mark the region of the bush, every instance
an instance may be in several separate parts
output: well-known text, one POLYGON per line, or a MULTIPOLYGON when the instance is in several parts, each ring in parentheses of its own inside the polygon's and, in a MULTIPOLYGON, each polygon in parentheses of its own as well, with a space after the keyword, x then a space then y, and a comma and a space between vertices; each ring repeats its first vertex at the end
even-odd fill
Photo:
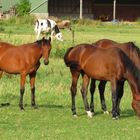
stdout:
POLYGON ((27 25, 34 25, 35 19, 35 17, 31 15, 25 15, 21 17, 15 17, 17 16, 13 17, 9 18, 10 19, 0 21, 0 26, 5 26, 16 25, 14 24, 18 25, 22 25, 20 24, 24 25, 22 24, 27 25))
POLYGON ((136 20, 139 25, 140 25, 140 18, 136 18, 138 19, 136 20))
POLYGON ((29 0, 20 0, 20 1, 16 6, 17 15, 19 16, 23 16, 29 14, 30 8, 31 8, 31 4, 30 4, 29 0))

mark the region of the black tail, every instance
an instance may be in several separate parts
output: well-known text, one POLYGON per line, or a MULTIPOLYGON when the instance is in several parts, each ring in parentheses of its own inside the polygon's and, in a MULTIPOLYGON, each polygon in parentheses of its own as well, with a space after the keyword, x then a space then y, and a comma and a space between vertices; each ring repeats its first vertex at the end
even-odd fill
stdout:
POLYGON ((79 69, 80 67, 78 62, 73 60, 68 59, 68 55, 70 52, 74 47, 72 47, 68 49, 64 56, 64 61, 66 66, 71 68, 74 69, 79 69))
POLYGON ((69 63, 70 63, 68 59, 68 56, 69 52, 74 48, 72 47, 70 48, 66 51, 66 52, 64 56, 64 61, 66 66, 69 67, 69 63))

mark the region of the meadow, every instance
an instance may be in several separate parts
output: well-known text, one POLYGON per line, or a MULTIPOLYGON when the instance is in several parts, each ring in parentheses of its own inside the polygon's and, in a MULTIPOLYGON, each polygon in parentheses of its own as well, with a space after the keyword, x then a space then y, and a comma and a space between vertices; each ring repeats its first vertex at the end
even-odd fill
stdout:
MULTIPOLYGON (((140 23, 118 23, 114 24, 110 23, 104 23, 97 21, 74 21, 72 25, 75 32, 74 43, 72 41, 72 33, 66 29, 62 31, 64 42, 54 41, 52 43, 52 49, 50 57, 50 62, 48 66, 45 66, 41 61, 41 65, 37 73, 36 82, 36 102, 38 106, 38 109, 31 108, 30 103, 30 93, 29 78, 26 79, 26 88, 24 98, 25 111, 20 111, 18 104, 19 102, 19 97, 20 79, 19 75, 3 75, 0 81, 0 104, 5 103, 10 103, 9 107, 0 105, 0 140, 22 140, 26 139, 33 140, 81 140, 83 139, 88 140, 127 140, 138 140, 140 137, 140 121, 135 114, 131 106, 132 96, 130 88, 126 81, 125 86, 124 95, 121 102, 121 115, 120 119, 115 121, 111 119, 111 113, 109 115, 103 114, 100 103, 98 90, 96 87, 95 100, 95 114, 92 118, 88 118, 85 111, 80 91, 81 84, 81 80, 79 80, 76 101, 77 112, 78 118, 73 118, 71 111, 71 99, 70 92, 71 76, 69 70, 65 65, 63 61, 63 57, 66 50, 74 44, 83 43, 92 43, 100 39, 106 38, 121 42, 133 41, 138 46, 140 46, 140 23)), ((28 20, 23 23, 12 20, 10 21, 0 21, 0 41, 3 41, 18 45, 19 44, 23 44, 36 41, 33 29, 34 25, 32 23, 28 23, 28 20)), ((111 112, 112 104, 110 88, 110 84, 108 82, 105 92, 106 103, 109 112, 111 112)), ((90 102, 90 95, 88 92, 88 98, 90 102)), ((96 84, 98 88, 98 82, 96 84)))

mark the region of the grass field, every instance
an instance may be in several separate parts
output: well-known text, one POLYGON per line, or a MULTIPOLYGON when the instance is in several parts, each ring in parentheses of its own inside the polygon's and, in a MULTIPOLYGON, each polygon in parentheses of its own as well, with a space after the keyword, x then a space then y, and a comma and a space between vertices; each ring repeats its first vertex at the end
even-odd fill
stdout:
MULTIPOLYGON (((132 97, 130 89, 126 81, 125 90, 124 96, 121 103, 121 116, 119 120, 115 121, 111 119, 111 115, 106 115, 102 112, 98 93, 98 89, 96 89, 95 98, 95 115, 92 119, 88 118, 84 110, 82 99, 80 92, 81 81, 79 81, 76 102, 77 111, 78 117, 74 118, 71 113, 71 98, 69 89, 71 82, 71 76, 68 68, 64 65, 63 58, 66 49, 72 45, 72 37, 71 33, 67 30, 62 30, 64 38, 64 42, 60 42, 56 41, 52 42, 52 46, 53 46, 50 58, 50 62, 48 66, 46 66, 42 63, 38 71, 36 81, 36 102, 39 108, 35 110, 30 107, 30 93, 29 80, 27 77, 26 84, 26 88, 24 97, 25 111, 20 111, 18 106, 19 100, 19 85, 20 77, 17 75, 10 76, 4 75, 3 76, 0 82, 0 103, 10 103, 10 106, 4 107, 0 105, 0 140, 22 140, 26 139, 35 140, 80 140, 82 139, 89 140, 139 140, 140 136, 140 121, 135 115, 132 109, 131 104, 132 97)), ((82 43, 82 42, 91 43, 103 38, 107 38, 115 40, 120 42, 133 41, 140 47, 140 25, 136 24, 117 24, 115 25, 103 23, 98 24, 92 24, 88 26, 88 24, 78 25, 80 24, 74 24, 73 27, 75 31, 75 44, 82 43)), ((1 26, 0 40, 8 42, 15 44, 23 44, 29 42, 33 42, 35 38, 32 25, 26 25, 21 26, 12 24, 8 25, 3 23, 1 26)), ((108 82, 105 93, 106 101, 109 112, 112 105, 111 101, 110 86, 108 82)), ((90 96, 88 93, 88 97, 90 100, 90 96)))

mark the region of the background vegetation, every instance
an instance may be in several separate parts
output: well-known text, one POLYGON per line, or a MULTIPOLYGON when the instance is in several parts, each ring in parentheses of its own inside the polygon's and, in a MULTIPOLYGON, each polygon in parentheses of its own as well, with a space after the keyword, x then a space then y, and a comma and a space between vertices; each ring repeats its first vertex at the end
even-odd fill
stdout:
MULTIPOLYGON (((11 76, 3 75, 0 86, 0 103, 10 103, 10 106, 4 107, 0 105, 0 130, 1 140, 16 140, 27 139, 36 140, 40 139, 44 140, 49 139, 65 139, 69 140, 74 139, 79 140, 83 139, 112 140, 138 140, 140 136, 140 122, 131 108, 131 103, 132 97, 130 89, 127 83, 125 85, 125 93, 121 103, 121 118, 116 121, 111 120, 111 115, 106 115, 102 112, 98 93, 98 89, 96 89, 95 98, 95 116, 91 119, 88 118, 84 110, 80 89, 81 81, 79 81, 76 101, 78 117, 74 119, 71 114, 71 100, 69 88, 71 83, 71 76, 68 68, 64 65, 63 56, 67 48, 73 45, 72 38, 72 33, 66 29, 65 30, 61 30, 64 38, 64 42, 54 41, 52 43, 53 48, 52 48, 49 65, 45 66, 42 64, 38 71, 36 81, 36 101, 39 108, 35 110, 30 107, 30 94, 29 79, 26 80, 26 89, 24 97, 25 111, 21 112, 18 107, 19 97, 19 85, 20 77, 16 75, 11 76)), ((139 22, 133 23, 118 23, 114 24, 110 23, 103 23, 98 21, 82 20, 72 20, 72 26, 75 34, 74 43, 75 44, 86 42, 87 43, 92 43, 100 39, 105 38, 111 39, 120 42, 134 41, 140 47, 140 26, 139 22)), ((34 29, 34 17, 23 16, 22 21, 19 17, 10 19, 7 21, 0 21, 0 41, 5 41, 17 45, 35 41, 34 29)), ((110 84, 108 83, 105 93, 108 110, 111 111, 112 104, 110 90, 110 84)), ((88 96, 90 98, 89 93, 88 96)))

